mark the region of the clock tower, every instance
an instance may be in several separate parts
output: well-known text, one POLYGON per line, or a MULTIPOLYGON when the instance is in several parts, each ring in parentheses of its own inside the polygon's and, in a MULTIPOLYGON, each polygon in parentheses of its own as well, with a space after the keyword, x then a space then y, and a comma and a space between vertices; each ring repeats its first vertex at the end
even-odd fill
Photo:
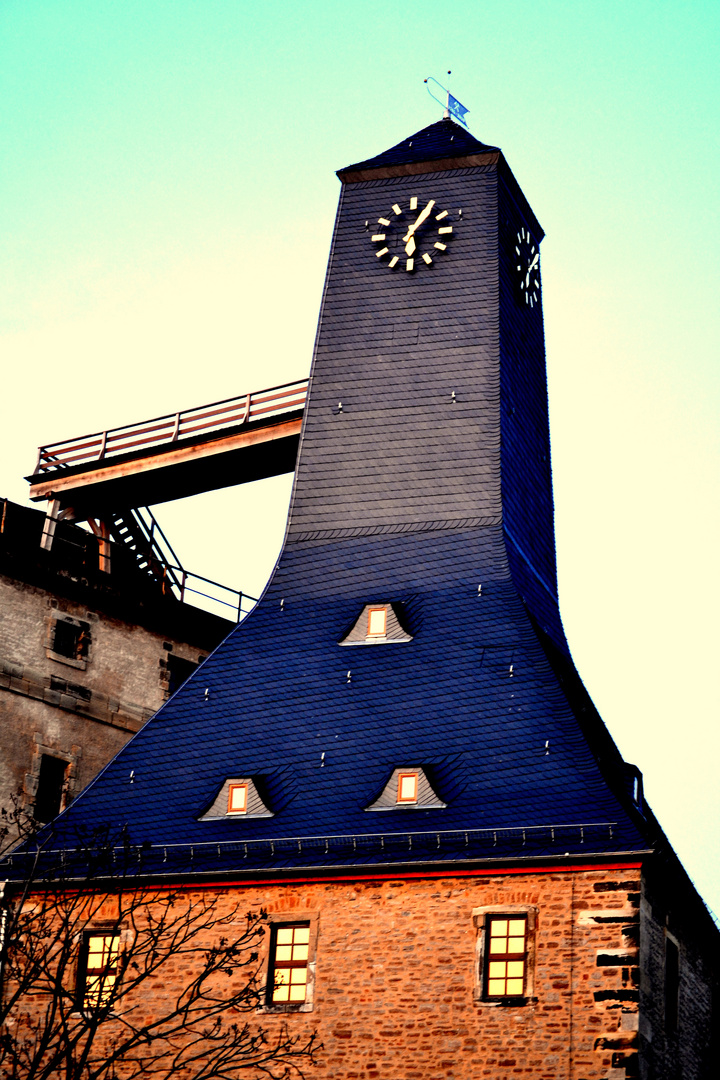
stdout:
MULTIPOLYGON (((137 856, 132 875, 184 887, 198 904, 211 893, 246 910, 267 910, 271 926, 260 958, 263 1005, 247 1023, 300 1040, 319 1032, 319 1078, 429 1077, 615 1080, 641 1076, 710 1078, 717 1059, 712 1040, 718 932, 643 798, 641 773, 621 757, 574 668, 558 608, 539 249, 544 233, 502 154, 445 118, 373 158, 340 170, 341 192, 323 297, 286 537, 276 570, 254 610, 59 819, 47 850, 60 846, 72 863, 72 836, 101 825, 119 830, 137 856)), ((119 891, 109 870, 107 892, 119 891)))

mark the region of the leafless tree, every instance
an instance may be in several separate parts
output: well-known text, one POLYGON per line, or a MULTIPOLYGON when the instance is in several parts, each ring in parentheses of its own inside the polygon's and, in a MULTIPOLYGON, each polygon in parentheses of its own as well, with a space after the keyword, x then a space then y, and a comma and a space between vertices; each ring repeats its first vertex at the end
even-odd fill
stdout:
POLYGON ((315 1035, 291 1035, 279 1017, 271 1032, 256 1011, 266 998, 259 965, 259 948, 266 931, 265 911, 242 912, 226 892, 141 883, 136 872, 143 854, 119 837, 105 833, 79 839, 71 851, 56 855, 47 830, 38 832, 32 821, 15 812, 4 815, 8 836, 14 836, 20 823, 23 845, 4 860, 0 874, 7 879, 2 907, 2 994, 0 1002, 0 1074, 7 1080, 202 1080, 237 1080, 238 1075, 279 1079, 303 1076, 319 1050, 315 1035))

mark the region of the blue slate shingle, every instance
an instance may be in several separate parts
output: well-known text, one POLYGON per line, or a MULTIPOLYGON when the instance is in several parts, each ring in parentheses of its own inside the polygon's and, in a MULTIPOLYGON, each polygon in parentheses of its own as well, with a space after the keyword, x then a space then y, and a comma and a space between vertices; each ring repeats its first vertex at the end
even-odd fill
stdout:
MULTIPOLYGON (((286 541, 276 570, 258 606, 58 821, 58 844, 68 843, 75 830, 100 824, 126 825, 131 842, 149 845, 145 857, 148 872, 214 874, 284 868, 577 856, 645 850, 642 819, 629 801, 622 761, 575 672, 558 611, 542 309, 524 310, 513 286, 512 232, 532 218, 500 156, 493 164, 344 183, 326 286, 286 541), (448 208, 459 226, 447 259, 414 275, 391 273, 375 259, 364 222, 398 199, 414 194, 448 208), (370 814, 365 810, 396 767, 425 767, 446 808, 370 814), (412 643, 348 650, 339 644, 368 602, 395 604, 412 643), (254 777, 275 817, 264 819, 197 820, 228 776, 254 777)), ((382 168, 488 150, 451 121, 442 121, 354 169, 382 168)))

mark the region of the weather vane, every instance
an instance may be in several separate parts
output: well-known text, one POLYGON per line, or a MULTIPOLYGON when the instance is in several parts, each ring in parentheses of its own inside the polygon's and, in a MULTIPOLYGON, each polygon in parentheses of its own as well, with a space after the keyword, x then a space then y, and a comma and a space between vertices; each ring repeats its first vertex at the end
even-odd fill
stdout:
MULTIPOLYGON (((444 118, 453 118, 468 128, 465 117, 469 110, 464 106, 451 94, 449 90, 432 77, 428 77, 424 81, 427 86, 428 92, 433 99, 443 106, 444 110, 444 118), (429 83, 435 83, 443 91, 446 96, 445 101, 441 101, 430 89, 429 83)), ((447 71, 448 77, 451 75, 451 71, 447 71)))

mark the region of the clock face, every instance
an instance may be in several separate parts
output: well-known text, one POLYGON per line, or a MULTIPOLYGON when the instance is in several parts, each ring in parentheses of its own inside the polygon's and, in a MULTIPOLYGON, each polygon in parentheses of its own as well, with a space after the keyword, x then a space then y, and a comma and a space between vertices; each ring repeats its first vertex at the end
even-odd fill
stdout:
POLYGON ((529 231, 523 226, 517 234, 515 246, 515 257, 517 278, 520 295, 524 297, 524 303, 531 308, 539 301, 540 291, 539 250, 529 231))
POLYGON ((450 223, 449 212, 440 208, 433 199, 427 200, 413 196, 400 203, 394 203, 390 209, 377 219, 377 224, 366 222, 374 230, 370 238, 378 262, 390 269, 402 269, 411 273, 421 267, 431 267, 438 256, 447 251, 449 242, 453 235, 453 227, 450 223))

